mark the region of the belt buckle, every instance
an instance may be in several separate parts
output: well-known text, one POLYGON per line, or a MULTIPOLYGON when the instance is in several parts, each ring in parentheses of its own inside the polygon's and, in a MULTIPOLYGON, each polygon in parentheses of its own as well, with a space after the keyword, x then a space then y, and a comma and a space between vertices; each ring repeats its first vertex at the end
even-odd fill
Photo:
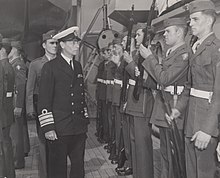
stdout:
POLYGON ((208 102, 211 103, 213 93, 211 92, 209 92, 208 102))

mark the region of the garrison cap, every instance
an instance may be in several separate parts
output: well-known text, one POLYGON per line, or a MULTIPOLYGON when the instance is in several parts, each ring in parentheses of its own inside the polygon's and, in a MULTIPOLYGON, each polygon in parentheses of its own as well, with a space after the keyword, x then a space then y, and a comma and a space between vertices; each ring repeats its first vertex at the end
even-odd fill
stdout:
POLYGON ((52 39, 55 34, 57 33, 56 30, 49 30, 49 31, 43 34, 42 37, 42 41, 44 42, 49 39, 52 39))
POLYGON ((60 32, 53 37, 53 39, 55 39, 61 41, 71 41, 75 39, 79 41, 81 40, 78 36, 79 32, 79 28, 78 26, 75 26, 71 27, 67 29, 60 32))
POLYGON ((18 49, 19 50, 23 49, 22 48, 22 46, 21 41, 12 41, 11 43, 11 47, 14 47, 18 49))
POLYGON ((194 1, 190 3, 189 4, 189 12, 190 14, 201 11, 206 10, 211 10, 215 11, 215 7, 214 3, 210 0, 196 0, 198 1, 194 1))
POLYGON ((166 28, 170 26, 179 25, 186 26, 187 24, 186 25, 186 20, 183 18, 170 18, 165 20, 164 19, 163 26, 164 24, 164 28, 166 28))

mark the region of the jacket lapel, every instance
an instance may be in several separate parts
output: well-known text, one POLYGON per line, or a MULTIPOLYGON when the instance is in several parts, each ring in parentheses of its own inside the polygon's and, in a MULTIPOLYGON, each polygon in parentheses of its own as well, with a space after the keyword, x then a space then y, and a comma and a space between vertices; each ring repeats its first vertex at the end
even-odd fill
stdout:
POLYGON ((197 52, 196 50, 195 54, 192 55, 191 62, 199 55, 206 49, 206 46, 209 46, 214 40, 216 38, 214 34, 211 35, 203 41, 201 45, 199 46, 197 52))

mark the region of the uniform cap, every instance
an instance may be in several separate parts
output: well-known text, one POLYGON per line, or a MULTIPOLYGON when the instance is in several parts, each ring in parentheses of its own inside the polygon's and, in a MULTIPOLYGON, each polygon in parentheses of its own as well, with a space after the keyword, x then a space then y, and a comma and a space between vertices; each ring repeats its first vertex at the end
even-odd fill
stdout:
POLYGON ((61 41, 70 41, 76 39, 76 40, 80 40, 79 36, 78 38, 79 31, 79 27, 75 26, 72 26, 74 27, 71 27, 67 29, 60 32, 53 37, 53 39, 55 39, 61 41))
POLYGON ((11 46, 16 48, 20 50, 22 49, 22 46, 21 41, 12 41, 11 44, 11 46))
POLYGON ((139 29, 145 29, 147 27, 147 23, 136 23, 138 24, 134 24, 132 30, 133 33, 137 33, 135 32, 139 29))
POLYGON ((57 30, 51 30, 47 32, 42 35, 42 38, 43 42, 44 42, 49 39, 52 39, 57 32, 55 31, 57 30))
POLYGON ((206 10, 211 10, 215 11, 215 6, 213 2, 209 0, 196 0, 198 1, 194 1, 190 3, 189 4, 188 9, 189 7, 189 12, 190 14, 201 11, 206 10))
POLYGON ((164 26, 164 28, 166 28, 170 26, 179 25, 181 25, 186 26, 187 24, 186 25, 186 20, 183 18, 171 18, 164 20, 163 24, 164 26))

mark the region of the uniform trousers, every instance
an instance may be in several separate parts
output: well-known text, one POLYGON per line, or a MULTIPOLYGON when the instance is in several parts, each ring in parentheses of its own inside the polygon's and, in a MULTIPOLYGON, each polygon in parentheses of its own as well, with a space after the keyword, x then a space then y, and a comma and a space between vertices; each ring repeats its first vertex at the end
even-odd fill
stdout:
POLYGON ((120 136, 120 132, 122 125, 122 114, 120 112, 120 107, 118 106, 113 106, 113 108, 115 115, 114 113, 115 119, 114 118, 115 122, 115 137, 116 149, 116 153, 118 153, 119 149, 120 136))
POLYGON ((69 178, 84 178, 85 174, 84 167, 84 161, 85 147, 86 137, 87 139, 86 133, 76 135, 58 136, 58 140, 52 141, 47 140, 48 150, 48 178, 67 178, 67 156, 69 156, 71 164, 70 175, 69 173, 69 178))
POLYGON ((107 109, 108 117, 107 115, 108 119, 108 129, 109 141, 110 145, 114 139, 114 125, 113 121, 114 122, 113 118, 114 112, 113 114, 112 102, 107 102, 107 109))
POLYGON ((217 178, 217 159, 217 154, 215 150, 217 146, 217 142, 218 142, 217 138, 212 137, 209 143, 207 148, 204 150, 199 150, 194 146, 194 142, 190 141, 191 137, 185 137, 185 148, 186 162, 186 166, 187 178, 217 178))
POLYGON ((124 142, 125 151, 125 155, 127 159, 125 162, 124 167, 127 167, 132 168, 132 156, 131 145, 130 130, 130 119, 129 115, 128 115, 124 113, 122 117, 122 127, 124 142))
POLYGON ((143 117, 131 116, 130 117, 130 136, 131 140, 132 158, 133 178, 153 178, 154 176, 153 154, 153 148, 151 134, 151 128, 149 124, 146 120, 150 120, 143 117))
POLYGON ((107 104, 105 100, 101 100, 101 110, 102 114, 101 115, 101 119, 103 123, 103 140, 107 142, 109 141, 109 129, 108 114, 108 109, 107 104))
MULTIPOLYGON (((171 131, 171 129, 163 127, 159 127, 160 135, 160 144, 161 162, 161 178, 175 178, 173 172, 172 157, 170 142, 169 135, 171 131)), ((183 138, 183 130, 179 130, 179 135, 180 133, 181 138, 183 138)))
POLYGON ((24 150, 24 143, 23 126, 23 116, 15 118, 15 121, 11 127, 11 134, 12 142, 14 153, 14 157, 15 167, 21 168, 25 166, 25 162, 24 155, 25 157, 24 150))
POLYGON ((14 163, 13 154, 12 141, 10 135, 10 127, 12 126, 8 126, 2 129, 3 135, 3 141, 2 139, 3 148, 5 159, 5 163, 6 171, 5 171, 7 176, 5 177, 11 178, 15 178, 15 174, 14 163))
POLYGON ((23 117, 23 132, 24 146, 24 153, 27 154, 30 152, 30 140, 28 130, 28 125, 27 121, 26 112, 23 117))

